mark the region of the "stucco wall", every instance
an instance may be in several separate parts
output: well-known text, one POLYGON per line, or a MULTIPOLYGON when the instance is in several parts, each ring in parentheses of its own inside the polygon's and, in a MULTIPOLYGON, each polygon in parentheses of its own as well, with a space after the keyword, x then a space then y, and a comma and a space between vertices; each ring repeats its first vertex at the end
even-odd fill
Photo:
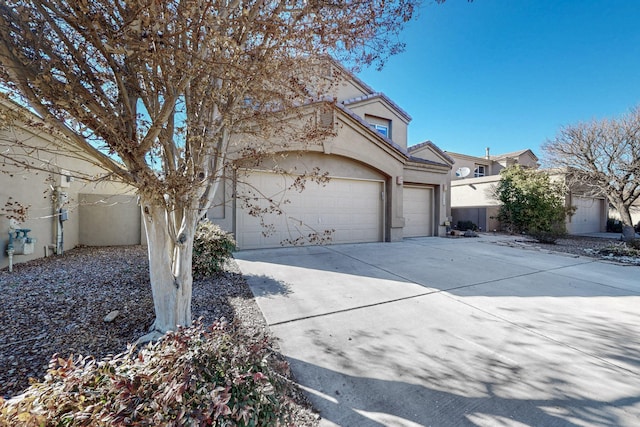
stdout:
MULTIPOLYGON (((346 106, 352 111, 369 122, 367 116, 384 119, 391 121, 390 139, 400 146, 406 149, 407 147, 407 136, 408 122, 402 117, 389 108, 377 98, 374 98, 370 101, 346 106)), ((370 120, 373 122, 376 120, 370 120)))
POLYGON ((346 76, 340 71, 335 70, 334 73, 335 83, 330 88, 330 94, 336 98, 338 102, 341 102, 369 94, 369 92, 364 88, 350 79, 346 79, 346 76))
POLYGON ((130 195, 81 194, 79 196, 79 244, 90 246, 112 246, 141 244, 144 228, 136 196, 130 195))
POLYGON ((477 165, 485 165, 485 175, 493 175, 499 172, 494 166, 492 161, 485 159, 466 156, 461 155, 454 153, 447 153, 456 161, 451 172, 452 180, 456 180, 461 179, 455 175, 456 171, 461 168, 465 167, 469 168, 470 174, 464 179, 474 178, 474 171, 477 165))
MULTIPOLYGON (((405 224, 403 213, 403 183, 426 184, 434 186, 434 204, 436 208, 436 216, 433 221, 439 226, 444 223, 449 215, 449 169, 446 165, 438 167, 417 163, 411 167, 406 167, 407 159, 387 143, 379 139, 360 123, 345 115, 339 114, 337 118, 336 136, 328 139, 321 145, 314 145, 304 148, 310 151, 302 153, 294 149, 305 145, 289 142, 292 151, 277 154, 272 158, 264 160, 258 169, 272 170, 277 168, 295 174, 301 174, 316 167, 334 177, 368 179, 381 179, 386 182, 385 237, 392 241, 403 239, 402 230, 405 224)), ((232 174, 228 174, 223 190, 226 194, 223 211, 210 209, 207 216, 228 231, 235 231, 232 174)), ((241 171, 235 178, 240 181, 244 178, 241 171)), ((435 229, 434 234, 444 234, 435 229)))
POLYGON ((492 193, 499 180, 500 176, 488 176, 490 177, 472 178, 451 180, 452 194, 451 204, 452 208, 465 207, 475 207, 496 206, 500 203, 492 197, 492 193))
MULTIPOLYGON (((9 218, 17 216, 11 209, 18 204, 27 207, 26 216, 21 222, 20 228, 31 229, 30 236, 36 239, 33 255, 14 255, 14 265, 23 262, 45 256, 45 251, 50 255, 60 239, 65 252, 81 243, 80 231, 81 221, 81 194, 118 194, 127 193, 132 194, 132 190, 120 184, 109 182, 94 184, 83 180, 82 176, 98 174, 102 172, 95 165, 76 156, 69 156, 69 147, 62 142, 41 130, 34 130, 17 125, 0 131, 0 150, 29 162, 31 168, 27 170, 23 167, 7 161, 3 164, 0 176, 0 268, 8 267, 9 261, 6 251, 9 239, 9 218), (68 219, 60 224, 58 208, 62 205, 68 219), (61 203, 57 205, 54 198, 60 199, 61 203), (30 156, 25 156, 27 146, 30 156)), ((113 230, 104 229, 103 232, 113 234, 113 230)))

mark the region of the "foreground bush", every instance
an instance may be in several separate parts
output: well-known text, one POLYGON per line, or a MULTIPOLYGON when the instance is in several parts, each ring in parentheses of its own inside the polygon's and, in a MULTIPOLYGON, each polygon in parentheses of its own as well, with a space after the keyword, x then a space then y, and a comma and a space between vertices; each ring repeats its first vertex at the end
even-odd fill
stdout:
POLYGON ((89 358, 52 359, 45 381, 32 384, 23 395, 4 401, 0 397, 0 426, 89 426, 271 426, 287 424, 286 415, 289 402, 285 395, 287 385, 267 362, 269 352, 265 340, 245 345, 230 333, 225 324, 217 323, 205 331, 201 324, 168 334, 159 342, 147 346, 137 353, 133 347, 128 352, 100 361, 89 358))
POLYGON ((206 277, 222 270, 225 262, 230 259, 235 248, 235 242, 232 236, 224 231, 218 226, 205 219, 198 224, 194 240, 193 254, 192 258, 194 275, 200 277, 206 277))

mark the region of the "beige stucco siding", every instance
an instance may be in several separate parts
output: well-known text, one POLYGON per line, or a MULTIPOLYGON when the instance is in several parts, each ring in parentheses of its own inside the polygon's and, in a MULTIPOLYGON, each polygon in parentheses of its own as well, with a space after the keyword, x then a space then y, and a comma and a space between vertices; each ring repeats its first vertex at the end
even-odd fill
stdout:
POLYGON ((474 172, 477 166, 480 165, 485 166, 485 176, 493 175, 497 174, 501 168, 497 165, 493 164, 490 160, 457 155, 451 153, 447 153, 455 160, 454 166, 451 172, 452 179, 458 179, 455 172, 462 168, 468 168, 470 172, 466 178, 474 178, 474 172))
POLYGON ((407 148, 407 142, 408 124, 407 120, 398 114, 378 98, 375 98, 369 101, 349 105, 348 108, 356 114, 368 121, 374 122, 380 124, 383 122, 378 119, 384 119, 389 121, 391 125, 390 132, 390 139, 405 149, 407 148), (374 120, 368 120, 370 116, 374 120))
POLYGON ((499 176, 491 176, 489 177, 460 179, 451 181, 452 191, 452 195, 451 204, 452 208, 463 207, 497 206, 500 203, 493 197, 492 193, 500 178, 499 176))
MULTIPOLYGON (((31 229, 30 236, 36 239, 33 255, 14 255, 14 264, 45 256, 45 250, 50 254, 60 239, 64 250, 69 250, 81 243, 81 194, 133 194, 131 189, 120 184, 106 182, 98 184, 87 182, 87 177, 99 175, 102 171, 89 161, 81 159, 79 155, 69 155, 72 149, 63 141, 41 131, 22 127, 18 124, 12 127, 0 131, 0 149, 16 157, 25 153, 22 147, 28 146, 31 156, 22 158, 32 166, 28 169, 6 162, 2 166, 4 173, 0 173, 0 268, 8 266, 9 262, 6 250, 8 243, 9 218, 17 216, 11 209, 11 203, 28 207, 25 218, 21 218, 20 228, 31 229), (60 206, 66 211, 67 219, 60 228, 59 211, 60 206), (61 201, 60 205, 56 205, 55 198, 61 201)), ((100 228, 99 231, 105 235, 115 234, 112 229, 100 228)), ((115 241, 114 244, 126 244, 115 241)), ((138 232, 138 244, 140 240, 138 232)))
POLYGON ((90 246, 105 246, 136 245, 145 240, 140 208, 137 202, 137 196, 131 195, 81 194, 79 196, 79 207, 78 212, 79 220, 79 244, 90 246))
POLYGON ((347 79, 338 71, 334 71, 335 76, 338 80, 330 87, 331 95, 336 98, 338 102, 340 102, 351 99, 370 94, 371 92, 368 87, 364 87, 351 79, 347 79))

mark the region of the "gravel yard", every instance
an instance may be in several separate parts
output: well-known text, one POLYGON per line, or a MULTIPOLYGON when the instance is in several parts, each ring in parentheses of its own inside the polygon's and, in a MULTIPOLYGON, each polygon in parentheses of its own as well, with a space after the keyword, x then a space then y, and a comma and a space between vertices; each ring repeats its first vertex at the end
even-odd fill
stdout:
MULTIPOLYGON (((29 378, 43 378, 53 353, 65 357, 69 355, 92 355, 97 358, 125 351, 128 345, 146 333, 155 318, 148 272, 147 251, 141 246, 124 247, 80 247, 66 252, 63 257, 51 257, 15 265, 12 274, 6 269, 0 271, 0 286, 2 290, 2 309, 0 313, 0 395, 7 398, 17 395, 29 385, 29 378), (113 322, 107 323, 103 318, 116 309, 120 312, 113 322)), ((192 310, 194 318, 202 317, 205 324, 209 324, 223 316, 229 321, 238 321, 240 329, 248 336, 262 336, 269 333, 263 317, 245 281, 233 261, 227 264, 226 272, 205 280, 194 280, 192 310)), ((305 396, 298 392, 295 397, 299 404, 295 415, 299 425, 311 426, 317 424, 317 416, 309 409, 305 396)))
POLYGON ((559 252, 579 256, 587 256, 620 263, 635 265, 640 265, 640 256, 622 256, 618 254, 610 254, 617 249, 626 250, 625 244, 619 240, 619 234, 611 233, 611 238, 604 238, 577 236, 573 236, 560 239, 554 244, 542 244, 535 241, 527 240, 518 241, 516 242, 529 249, 540 250, 544 250, 552 252, 559 252))
MULTIPOLYGON (((126 247, 80 247, 67 252, 63 257, 52 257, 15 265, 12 274, 5 269, 0 272, 0 285, 2 289, 2 309, 0 313, 0 394, 6 398, 18 394, 28 386, 28 377, 41 378, 45 374, 49 360, 55 352, 62 356, 91 354, 97 358, 124 351, 128 344, 145 334, 155 317, 148 276, 147 254, 145 248, 138 246, 126 247), (113 322, 104 322, 105 316, 115 310, 120 312, 113 322)), ((237 320, 247 335, 268 334, 268 329, 248 287, 234 262, 230 262, 227 271, 207 280, 195 280, 193 288, 193 318, 202 317, 206 325, 223 316, 230 321, 237 320)), ((578 256, 596 256, 595 251, 604 247, 621 244, 616 239, 578 238, 559 239, 556 245, 545 245, 524 240, 516 243, 527 249, 563 252, 578 256)), ((307 421, 316 419, 309 411, 307 421)), ((640 258, 636 257, 634 262, 640 265, 640 258)))

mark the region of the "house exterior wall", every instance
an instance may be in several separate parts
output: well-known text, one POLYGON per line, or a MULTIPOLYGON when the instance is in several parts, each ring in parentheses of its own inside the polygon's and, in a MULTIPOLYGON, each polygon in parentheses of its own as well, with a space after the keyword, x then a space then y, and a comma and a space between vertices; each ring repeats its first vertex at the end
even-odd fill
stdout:
POLYGON ((499 201, 493 197, 493 190, 500 180, 500 176, 486 176, 488 177, 456 179, 451 181, 452 191, 452 198, 451 202, 452 208, 467 207, 474 207, 495 206, 499 206, 499 201))
MULTIPOLYGON (((288 151, 277 153, 273 156, 264 160, 259 166, 250 165, 248 169, 256 169, 268 171, 276 169, 294 174, 301 174, 312 170, 317 167, 322 173, 326 172, 331 177, 381 180, 385 182, 384 189, 385 208, 384 223, 384 238, 388 241, 402 240, 405 223, 403 208, 403 182, 408 184, 429 186, 434 189, 434 235, 445 235, 444 224, 450 214, 450 198, 448 190, 450 165, 439 158, 440 163, 436 165, 410 161, 400 147, 391 145, 355 115, 337 110, 335 120, 335 135, 317 144, 306 144, 302 141, 287 141, 288 151)), ((209 210, 207 216, 225 230, 237 233, 236 213, 237 205, 233 197, 238 183, 242 183, 246 176, 242 170, 242 163, 239 163, 239 168, 235 175, 228 173, 223 187, 216 196, 224 209, 215 208, 209 210), (221 194, 225 194, 225 199, 221 200, 221 194)), ((279 146, 278 142, 274 141, 273 146, 279 146)), ((361 114, 367 113, 362 109, 361 114)))
POLYGON ((447 152, 448 155, 455 160, 455 165, 451 172, 453 179, 457 179, 456 175, 456 171, 461 168, 466 167, 471 171, 468 177, 474 178, 474 171, 478 165, 485 166, 485 176, 499 175, 502 170, 510 166, 517 164, 526 167, 538 169, 538 158, 529 150, 522 151, 503 155, 483 157, 470 156, 464 154, 447 152))
POLYGON ((78 243, 87 246, 113 246, 146 244, 146 236, 142 219, 140 206, 138 204, 136 196, 131 194, 95 194, 79 193, 78 197, 79 201, 78 213, 79 221, 79 232, 78 243))
POLYGON ((408 122, 402 117, 386 106, 378 99, 375 98, 368 102, 359 103, 349 106, 350 110, 362 117, 367 121, 372 123, 381 122, 379 119, 387 120, 390 124, 390 139, 403 148, 407 149, 408 122))
POLYGON ((499 171, 494 170, 494 164, 491 160, 478 157, 468 156, 456 153, 446 152, 450 157, 454 159, 455 163, 451 172, 452 180, 460 179, 461 178, 456 176, 456 171, 465 167, 469 168, 470 174, 464 179, 470 178, 474 178, 474 171, 477 165, 485 166, 485 176, 495 175, 499 173, 499 171))
MULTIPOLYGON (((360 126, 347 116, 341 115, 338 119, 337 134, 320 145, 305 146, 302 142, 289 144, 291 151, 278 153, 272 158, 266 158, 260 166, 252 168, 264 170, 273 170, 277 164, 278 169, 296 174, 312 171, 316 166, 322 173, 326 172, 329 176, 342 178, 379 179, 384 181, 386 190, 387 215, 385 219, 385 238, 393 241, 402 239, 402 228, 404 224, 402 213, 402 186, 394 177, 403 176, 404 165, 402 156, 386 143, 377 140, 377 135, 367 128, 360 126)), ((233 198, 233 183, 226 179, 226 193, 225 208, 223 218, 214 219, 214 214, 211 209, 206 215, 228 232, 237 232, 234 217, 235 204, 233 198)), ((238 172, 235 178, 236 184, 243 179, 242 172, 238 172)))
POLYGON ((336 98, 335 99, 339 102, 367 95, 371 93, 371 89, 366 85, 361 82, 354 79, 341 70, 340 70, 338 66, 334 64, 333 66, 332 77, 335 83, 331 85, 329 91, 329 95, 336 98))
MULTIPOLYGON (((81 228, 83 211, 82 202, 86 195, 133 193, 133 191, 120 184, 109 182, 94 184, 72 176, 78 172, 87 173, 99 173, 99 169, 90 162, 69 156, 63 141, 56 139, 42 130, 33 130, 18 123, 13 126, 0 130, 0 149, 18 155, 24 153, 21 143, 37 149, 37 160, 30 156, 33 168, 28 170, 5 163, 0 176, 0 269, 9 266, 9 259, 6 251, 9 239, 9 219, 16 216, 11 210, 11 203, 18 203, 28 208, 26 215, 19 228, 30 229, 29 236, 36 239, 33 254, 13 256, 13 265, 45 256, 45 252, 50 255, 59 243, 64 250, 68 250, 80 244, 90 244, 91 240, 81 228), (59 213, 54 197, 64 200, 62 207, 66 212, 68 219, 60 224, 59 213), (69 181, 66 176, 72 177, 69 181)), ((131 244, 132 240, 128 233, 119 233, 107 227, 96 226, 91 238, 100 240, 110 236, 112 244, 131 244)), ((140 233, 138 232, 136 243, 140 243, 140 233)), ((130 219, 131 215, 128 213, 123 216, 130 219)), ((95 195, 90 197, 96 202, 95 195)), ((5 104, 1 108, 8 108, 5 104)))

